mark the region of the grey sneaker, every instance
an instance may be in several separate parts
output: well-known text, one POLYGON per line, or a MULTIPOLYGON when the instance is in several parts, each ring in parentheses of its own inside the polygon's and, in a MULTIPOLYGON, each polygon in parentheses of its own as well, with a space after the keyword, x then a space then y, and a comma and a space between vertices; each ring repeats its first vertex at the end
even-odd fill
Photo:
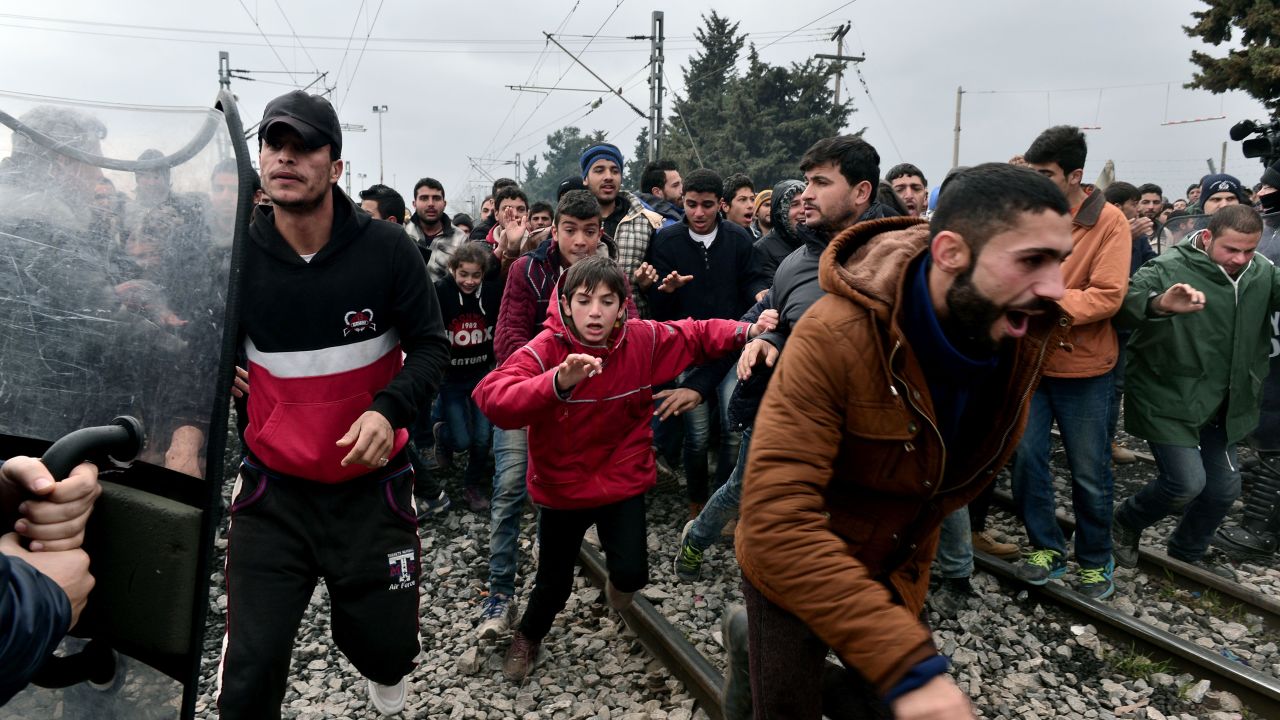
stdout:
POLYGON ((1117 506, 1113 514, 1112 523, 1113 549, 1114 563, 1122 567, 1129 568, 1137 567, 1139 556, 1139 540, 1142 532, 1134 530, 1123 524, 1118 517, 1118 511, 1121 506, 1117 506))
POLYGON ((684 582, 695 582, 700 578, 703 561, 704 551, 694 546, 688 539, 689 531, 696 520, 689 520, 685 525, 680 536, 678 549, 674 559, 674 571, 678 579, 684 582))
POLYGON ((508 631, 515 622, 517 609, 512 597, 501 593, 494 593, 482 602, 480 621, 476 631, 478 639, 494 639, 508 631))
POLYGON ((1108 560, 1107 564, 1100 568, 1080 568, 1078 572, 1079 582, 1077 588, 1078 592, 1092 599, 1101 600, 1108 598, 1114 593, 1115 588, 1113 578, 1115 564, 1114 560, 1108 560))
POLYGON ((1056 579, 1064 576, 1067 568, 1066 562, 1061 553, 1050 549, 1036 549, 1029 553, 1016 567, 1016 574, 1019 579, 1034 585, 1044 585, 1051 579, 1056 579))
POLYGON ((944 619, 953 620, 967 607, 968 599, 978 597, 968 577, 958 578, 941 578, 939 584, 936 589, 932 591, 928 599, 928 605, 944 619))
POLYGON ((402 712, 405 706, 407 693, 406 682, 404 678, 394 685, 382 685, 366 677, 368 696, 372 705, 384 716, 394 715, 402 712))

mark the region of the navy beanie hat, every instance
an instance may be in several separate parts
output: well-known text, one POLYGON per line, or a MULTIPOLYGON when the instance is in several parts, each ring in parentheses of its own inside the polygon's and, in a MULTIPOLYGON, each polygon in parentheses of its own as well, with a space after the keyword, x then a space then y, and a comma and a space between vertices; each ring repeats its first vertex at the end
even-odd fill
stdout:
POLYGON ((619 149, 614 144, 602 143, 588 148, 580 155, 580 162, 583 178, 587 176, 592 165, 598 160, 605 159, 614 161, 618 165, 620 172, 624 167, 623 158, 619 149))
POLYGON ((1223 173, 1207 175, 1202 181, 1201 188, 1200 203, 1202 207, 1205 200, 1215 193, 1226 192, 1231 192, 1243 202, 1244 198, 1239 180, 1231 175, 1223 173))

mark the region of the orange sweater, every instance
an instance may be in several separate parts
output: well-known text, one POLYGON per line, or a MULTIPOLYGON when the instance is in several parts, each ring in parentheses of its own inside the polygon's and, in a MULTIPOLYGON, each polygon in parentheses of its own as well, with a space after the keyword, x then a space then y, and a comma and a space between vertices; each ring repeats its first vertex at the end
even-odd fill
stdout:
POLYGON ((1054 353, 1043 374, 1052 377, 1087 378, 1103 375, 1114 367, 1119 351, 1117 337, 1110 320, 1119 310, 1128 287, 1131 246, 1131 235, 1127 220, 1119 209, 1106 202, 1102 191, 1086 190, 1089 194, 1073 217, 1073 251, 1062 267, 1066 292, 1059 304, 1073 317, 1073 323, 1063 352, 1054 353))

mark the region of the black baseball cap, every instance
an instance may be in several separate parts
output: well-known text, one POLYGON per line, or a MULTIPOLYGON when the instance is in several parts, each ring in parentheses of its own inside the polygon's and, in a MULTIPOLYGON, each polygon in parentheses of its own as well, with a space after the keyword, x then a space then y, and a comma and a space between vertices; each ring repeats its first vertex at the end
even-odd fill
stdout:
POLYGON ((557 196, 557 202, 568 192, 572 190, 578 190, 587 189, 582 178, 576 175, 562 180, 558 187, 557 196))
POLYGON ((274 99, 267 105, 258 131, 260 139, 264 138, 275 123, 283 123, 299 133, 308 149, 314 149, 332 144, 336 155, 341 155, 342 145, 341 129, 336 112, 328 100, 320 96, 308 94, 300 90, 295 90, 274 99))

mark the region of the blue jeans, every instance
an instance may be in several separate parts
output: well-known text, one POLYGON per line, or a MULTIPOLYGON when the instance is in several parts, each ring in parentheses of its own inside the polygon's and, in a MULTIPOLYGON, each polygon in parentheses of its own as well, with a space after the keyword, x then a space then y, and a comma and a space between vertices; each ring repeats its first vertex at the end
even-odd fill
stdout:
POLYGON ((469 455, 464 481, 467 486, 475 486, 480 484, 488 467, 488 456, 491 442, 492 430, 490 423, 471 398, 471 394, 480 379, 470 381, 442 384, 439 390, 440 411, 448 430, 441 439, 453 452, 468 451, 469 455))
POLYGON ((527 492, 526 483, 527 457, 527 434, 525 429, 505 430, 493 427, 493 446, 495 461, 491 515, 489 588, 491 593, 500 593, 510 596, 514 594, 516 572, 518 564, 518 539, 527 492))
POLYGON ((1141 531, 1169 515, 1181 514, 1181 519, 1168 541, 1168 555, 1184 561, 1194 561, 1202 558, 1214 533, 1242 491, 1235 445, 1226 444, 1225 429, 1212 421, 1200 430, 1200 447, 1183 447, 1150 442, 1150 447, 1157 464, 1158 475, 1130 498, 1122 503, 1117 511, 1117 520, 1129 528, 1141 531))
POLYGON ((962 506, 944 518, 940 528, 940 537, 935 559, 937 577, 944 578, 967 578, 973 575, 974 562, 971 527, 968 506, 962 506))
MULTIPOLYGON (((717 388, 715 398, 708 398, 684 415, 684 465, 687 482, 688 497, 691 502, 705 503, 710 493, 707 452, 709 448, 712 414, 717 412, 720 431, 720 442, 717 466, 717 487, 728 480, 738 455, 739 437, 730 424, 728 418, 728 402, 737 383, 736 367, 728 372, 717 388)), ((681 376, 682 381, 689 371, 681 376)))
POLYGON ((717 489, 705 505, 697 517, 687 536, 687 540, 700 550, 711 546, 719 535, 729 520, 738 513, 743 479, 747 463, 751 434, 751 426, 743 430, 736 464, 727 481, 717 489))
POLYGON ((1054 550, 1066 556, 1066 540, 1055 516, 1056 498, 1049 466, 1051 425, 1057 420, 1072 479, 1072 503, 1076 520, 1074 540, 1075 556, 1082 568, 1104 567, 1111 559, 1111 522, 1113 495, 1113 478, 1110 462, 1110 439, 1107 435, 1107 421, 1113 386, 1112 376, 1109 372, 1095 378, 1062 378, 1044 377, 1032 399, 1026 430, 1015 453, 1012 468, 1013 494, 1018 517, 1024 523, 1032 548, 1054 550))

